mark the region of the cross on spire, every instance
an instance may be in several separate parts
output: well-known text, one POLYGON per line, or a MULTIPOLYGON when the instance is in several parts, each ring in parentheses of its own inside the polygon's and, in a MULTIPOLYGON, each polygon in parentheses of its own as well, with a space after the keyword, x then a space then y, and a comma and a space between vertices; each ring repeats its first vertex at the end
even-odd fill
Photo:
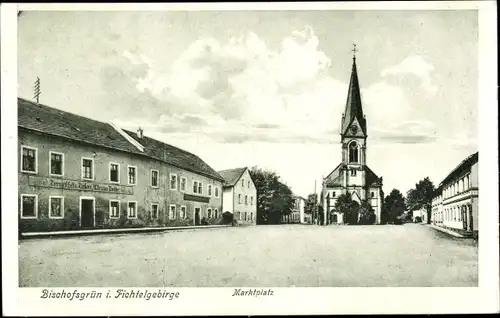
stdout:
POLYGON ((355 55, 358 50, 356 48, 356 44, 353 44, 353 49, 351 50, 353 53, 353 59, 357 58, 356 57, 356 55, 355 55))

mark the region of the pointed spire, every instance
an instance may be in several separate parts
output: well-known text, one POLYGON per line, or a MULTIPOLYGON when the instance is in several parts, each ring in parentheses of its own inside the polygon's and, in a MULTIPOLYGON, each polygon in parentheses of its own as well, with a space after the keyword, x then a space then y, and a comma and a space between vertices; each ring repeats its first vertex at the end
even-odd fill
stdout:
MULTIPOLYGON (((363 133, 366 134, 366 130, 365 119, 363 113, 362 107, 360 90, 356 64, 356 58, 354 54, 350 81, 348 90, 348 94, 346 104, 345 111, 343 115, 342 126, 342 134, 345 134, 350 125, 354 120, 356 118, 360 124, 363 133)), ((353 53, 358 52, 354 44, 354 46, 353 53)))

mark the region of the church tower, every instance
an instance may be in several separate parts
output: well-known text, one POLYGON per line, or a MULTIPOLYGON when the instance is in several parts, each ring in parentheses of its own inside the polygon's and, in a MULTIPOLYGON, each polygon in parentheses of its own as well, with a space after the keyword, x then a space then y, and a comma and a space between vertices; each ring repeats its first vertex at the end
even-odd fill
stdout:
MULTIPOLYGON (((359 203, 365 200, 369 202, 376 215, 375 223, 381 223, 382 205, 384 194, 382 189, 383 185, 383 179, 379 177, 368 167, 366 158, 367 140, 367 125, 365 116, 363 112, 359 82, 356 61, 356 57, 354 54, 346 103, 344 112, 341 117, 341 122, 340 141, 342 146, 341 159, 340 164, 323 179, 321 198, 321 205, 323 209, 321 224, 339 224, 347 222, 346 217, 342 212, 336 210, 336 201, 339 196, 343 194, 349 194, 353 200, 359 203)), ((356 47, 354 46, 353 52, 356 53, 356 47)))
POLYGON ((366 144, 367 134, 366 119, 363 113, 359 81, 357 72, 356 59, 354 54, 350 80, 345 110, 342 116, 341 129, 342 159, 344 179, 344 185, 354 197, 352 198, 358 201, 366 199, 366 194, 364 190, 366 177, 365 173, 366 159, 366 144))

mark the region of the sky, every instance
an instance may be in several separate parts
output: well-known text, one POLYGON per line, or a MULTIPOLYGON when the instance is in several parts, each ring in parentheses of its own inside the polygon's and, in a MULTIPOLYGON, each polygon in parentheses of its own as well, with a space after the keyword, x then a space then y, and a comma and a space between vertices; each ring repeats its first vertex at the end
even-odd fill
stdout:
POLYGON ((341 161, 340 134, 341 117, 345 106, 352 62, 352 44, 357 45, 356 61, 368 131, 367 148, 367 164, 383 181, 386 195, 394 188, 404 193, 427 175, 436 185, 463 159, 478 149, 478 22, 477 11, 395 11, 312 10, 308 11, 187 11, 126 12, 27 11, 18 20, 18 96, 32 100, 34 80, 39 76, 41 83, 40 103, 102 121, 111 121, 126 129, 143 128, 146 135, 195 153, 216 170, 255 166, 276 171, 296 194, 304 196, 320 190, 321 179, 332 171, 341 161))

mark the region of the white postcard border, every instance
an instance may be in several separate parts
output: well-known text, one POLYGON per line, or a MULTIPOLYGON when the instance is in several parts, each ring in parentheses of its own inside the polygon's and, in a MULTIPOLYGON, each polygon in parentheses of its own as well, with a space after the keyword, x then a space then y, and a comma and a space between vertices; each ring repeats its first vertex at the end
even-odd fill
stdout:
MULTIPOLYGON (((287 3, 189 4, 87 4, 18 4, 2 4, 1 10, 2 106, 1 110, 2 172, 2 218, 3 306, 5 315, 180 315, 238 314, 245 315, 268 314, 286 314, 409 313, 476 313, 497 312, 499 307, 498 254, 498 180, 497 75, 496 4, 492 1, 480 1, 444 2, 411 2, 287 3), (479 288, 273 288, 274 295, 269 297, 232 297, 234 288, 164 288, 169 291, 179 292, 179 298, 168 301, 161 299, 129 299, 117 300, 101 299, 73 300, 40 298, 43 288, 18 288, 17 213, 17 159, 10 160, 17 151, 17 82, 17 8, 24 10, 240 10, 329 10, 414 10, 435 9, 448 10, 479 9, 479 148, 481 153, 479 171, 481 189, 480 210, 485 217, 478 218, 481 237, 479 244, 479 288)), ((71 288, 63 288, 68 291, 77 290, 81 292, 101 291, 104 295, 108 290, 115 292, 115 288, 71 288)), ((139 288, 154 291, 159 288, 139 288)), ((59 292, 62 288, 51 288, 59 292)))

